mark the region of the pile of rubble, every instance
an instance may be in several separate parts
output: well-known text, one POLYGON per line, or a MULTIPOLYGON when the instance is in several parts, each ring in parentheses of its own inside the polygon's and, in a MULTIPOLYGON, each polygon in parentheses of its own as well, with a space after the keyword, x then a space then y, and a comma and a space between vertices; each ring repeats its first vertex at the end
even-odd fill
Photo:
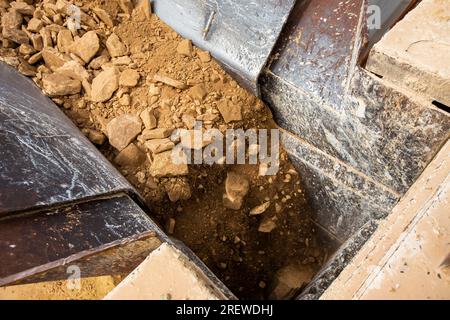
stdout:
POLYGON ((243 169, 238 166, 221 163, 211 166, 197 166, 174 162, 171 156, 174 149, 181 146, 185 149, 202 150, 213 141, 194 139, 198 132, 214 128, 223 133, 228 129, 242 128, 247 129, 273 128, 270 112, 258 99, 244 90, 211 58, 210 54, 193 46, 190 40, 183 39, 162 23, 152 12, 148 1, 118 0, 114 1, 20 0, 14 1, 0 0, 1 36, 0 60, 14 66, 23 74, 30 77, 78 126, 86 135, 119 169, 138 190, 169 233, 186 242, 236 293, 245 292, 248 297, 262 297, 266 289, 265 282, 292 257, 316 268, 322 263, 322 257, 310 244, 313 234, 305 198, 300 186, 300 177, 287 159, 286 153, 282 150, 280 171, 273 177, 260 176, 265 165, 248 166, 243 169), (260 238, 270 234, 274 241, 268 243, 268 238, 260 238), (263 251, 264 246, 274 249, 271 253, 263 251), (201 129, 195 125, 201 120, 201 129), (217 231, 222 224, 224 231, 217 231))

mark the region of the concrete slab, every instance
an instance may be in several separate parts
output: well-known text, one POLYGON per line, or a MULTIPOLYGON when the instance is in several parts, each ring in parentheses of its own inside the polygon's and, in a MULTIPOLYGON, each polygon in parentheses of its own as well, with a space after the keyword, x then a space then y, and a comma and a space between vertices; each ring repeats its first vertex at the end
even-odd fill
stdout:
POLYGON ((372 50, 367 63, 367 69, 399 85, 438 101, 449 106, 450 100, 450 1, 444 0, 424 0, 402 20, 377 43, 372 50))
POLYGON ((200 269, 181 252, 177 249, 169 244, 165 243, 149 255, 146 260, 105 297, 105 300, 211 300, 226 299, 203 274, 200 269))
POLYGON ((450 142, 448 142, 410 190, 394 209, 391 215, 381 223, 376 232, 323 295, 321 299, 450 299, 450 281, 449 264, 450 242, 450 142))

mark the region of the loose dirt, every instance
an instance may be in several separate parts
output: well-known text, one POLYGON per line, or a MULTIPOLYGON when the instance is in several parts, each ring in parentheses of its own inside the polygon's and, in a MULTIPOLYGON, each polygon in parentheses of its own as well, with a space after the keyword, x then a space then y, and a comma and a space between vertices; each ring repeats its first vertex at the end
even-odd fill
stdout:
MULTIPOLYGON (((176 129, 193 129, 195 120, 204 121, 202 130, 215 128, 223 132, 227 129, 276 129, 269 109, 258 99, 239 86, 208 53, 196 48, 189 40, 183 39, 141 4, 135 7, 131 1, 73 1, 81 11, 81 30, 69 17, 69 2, 58 0, 14 2, 0 0, 0 13, 2 20, 0 59, 32 78, 138 190, 151 210, 151 215, 172 236, 181 240, 197 254, 204 262, 238 297, 246 299, 290 298, 300 286, 306 284, 323 263, 327 255, 316 243, 314 226, 310 222, 310 210, 303 191, 301 178, 289 161, 285 151, 281 150, 279 172, 274 176, 260 176, 263 165, 172 165, 167 154, 181 141, 172 135, 176 129)), ((182 144, 196 150, 209 145, 206 140, 195 146, 189 137, 181 137, 182 144)))

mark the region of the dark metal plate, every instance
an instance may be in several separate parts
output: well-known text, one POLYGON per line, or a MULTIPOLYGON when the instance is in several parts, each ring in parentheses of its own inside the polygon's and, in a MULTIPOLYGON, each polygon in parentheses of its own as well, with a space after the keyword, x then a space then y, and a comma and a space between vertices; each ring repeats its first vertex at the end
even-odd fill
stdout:
POLYGON ((5 64, 0 63, 0 217, 14 212, 28 210, 51 205, 74 201, 123 191, 134 192, 133 188, 119 173, 83 135, 77 128, 50 99, 46 98, 33 82, 20 74, 5 64))
POLYGON ((184 37, 191 39, 198 46, 208 51, 230 71, 244 86, 255 94, 259 95, 258 82, 259 75, 266 63, 284 25, 295 3, 295 0, 251 0, 247 1, 233 0, 153 0, 154 12, 165 22, 184 37))
POLYGON ((98 200, 62 207, 58 209, 48 209, 33 214, 21 215, 0 219, 0 286, 11 283, 22 282, 27 279, 35 277, 35 281, 51 280, 67 278, 66 270, 68 265, 75 264, 80 267, 82 277, 130 272, 135 267, 154 249, 167 238, 142 210, 128 197, 123 195, 115 198, 98 200), (135 240, 153 238, 153 242, 145 242, 144 245, 134 244, 135 240), (126 252, 116 249, 128 245, 126 252), (105 251, 112 248, 117 250, 105 251))

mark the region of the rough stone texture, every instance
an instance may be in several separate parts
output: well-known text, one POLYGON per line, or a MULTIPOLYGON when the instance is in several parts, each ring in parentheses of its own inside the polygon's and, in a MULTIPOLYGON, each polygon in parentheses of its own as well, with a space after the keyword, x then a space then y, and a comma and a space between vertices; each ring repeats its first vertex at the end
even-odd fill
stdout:
POLYGON ((64 75, 55 73, 55 74, 44 75, 43 80, 43 87, 45 91, 48 95, 52 97, 70 95, 79 93, 81 90, 81 81, 72 79, 64 75))
POLYGON ((45 62, 45 65, 50 69, 54 71, 61 67, 67 62, 71 61, 70 57, 68 55, 58 52, 56 49, 52 48, 46 48, 42 51, 42 55, 45 62))
POLYGON ((228 123, 235 121, 241 121, 242 119, 242 115, 241 106, 228 101, 229 100, 225 100, 221 102, 220 102, 218 106, 218 108, 225 122, 228 123))
POLYGON ((86 69, 77 62, 72 60, 72 61, 67 62, 62 66, 57 69, 56 70, 57 73, 65 75, 73 79, 80 80, 78 81, 88 80, 90 76, 86 69))
POLYGON ((108 13, 104 10, 100 8, 97 7, 93 9, 94 13, 105 23, 105 25, 111 28, 114 26, 114 23, 112 19, 108 13))
POLYGON ((19 29, 21 26, 23 21, 23 17, 21 14, 14 10, 10 10, 2 15, 1 23, 3 30, 8 29, 19 29))
POLYGON ((157 139, 161 139, 168 138, 171 134, 173 131, 173 129, 165 128, 156 128, 158 129, 154 129, 150 130, 146 129, 142 132, 142 137, 144 140, 157 139))
POLYGON ((121 166, 139 166, 146 159, 145 155, 135 144, 131 143, 116 156, 114 160, 115 163, 121 166))
POLYGON ((119 86, 119 71, 115 68, 108 68, 100 73, 92 82, 92 90, 91 97, 94 102, 104 102, 110 99, 119 86))
POLYGON ((60 52, 69 53, 71 46, 73 43, 73 38, 72 34, 70 30, 64 29, 60 31, 59 32, 57 36, 57 45, 58 49, 60 52))
POLYGON ((190 57, 192 56, 193 48, 191 40, 185 39, 181 41, 180 42, 177 48, 177 51, 180 55, 190 57))
POLYGON ((147 108, 140 113, 140 117, 142 121, 144 124, 145 128, 149 130, 153 129, 157 127, 157 120, 153 112, 154 111, 149 108, 147 108))
POLYGON ((170 139, 166 138, 164 139, 156 139, 145 142, 145 147, 153 153, 151 154, 157 154, 166 151, 172 150, 175 146, 175 145, 170 139))
POLYGON ((139 117, 135 115, 129 114, 125 114, 110 121, 107 126, 107 133, 109 140, 110 144, 118 150, 121 151, 129 145, 136 137, 141 131, 142 123, 139 117))
POLYGON ((242 206, 245 197, 249 191, 249 182, 246 177, 231 171, 227 173, 227 177, 225 181, 225 193, 223 196, 223 200, 224 206, 230 209, 235 210, 240 210, 242 206))
POLYGON ((27 44, 29 43, 29 39, 27 35, 24 31, 16 29, 3 29, 3 31, 2 33, 3 37, 14 42, 18 44, 27 44))
POLYGON ((80 38, 73 42, 71 46, 70 51, 75 54, 82 59, 85 63, 89 63, 96 54, 100 48, 100 41, 95 31, 89 31, 80 38))
POLYGON ((120 76, 119 83, 122 86, 130 87, 134 87, 137 85, 140 78, 140 77, 139 73, 135 70, 131 69, 127 69, 123 71, 120 76))
POLYGON ((123 56, 127 54, 127 50, 126 46, 122 43, 119 37, 114 33, 109 36, 106 42, 106 46, 112 58, 123 56))
POLYGON ((391 30, 374 46, 368 59, 367 68, 371 71, 382 76, 400 86, 406 87, 415 92, 425 95, 431 100, 436 100, 450 107, 450 2, 439 0, 424 0, 391 30))
POLYGON ((184 154, 185 153, 180 154, 179 164, 173 159, 172 155, 172 151, 168 151, 154 155, 152 163, 150 169, 150 174, 154 177, 168 177, 183 176, 188 174, 188 170, 187 159, 184 154))
POLYGON ((42 28, 44 24, 43 24, 42 20, 34 18, 33 18, 28 22, 27 29, 28 30, 32 32, 39 32, 41 28, 42 28))

